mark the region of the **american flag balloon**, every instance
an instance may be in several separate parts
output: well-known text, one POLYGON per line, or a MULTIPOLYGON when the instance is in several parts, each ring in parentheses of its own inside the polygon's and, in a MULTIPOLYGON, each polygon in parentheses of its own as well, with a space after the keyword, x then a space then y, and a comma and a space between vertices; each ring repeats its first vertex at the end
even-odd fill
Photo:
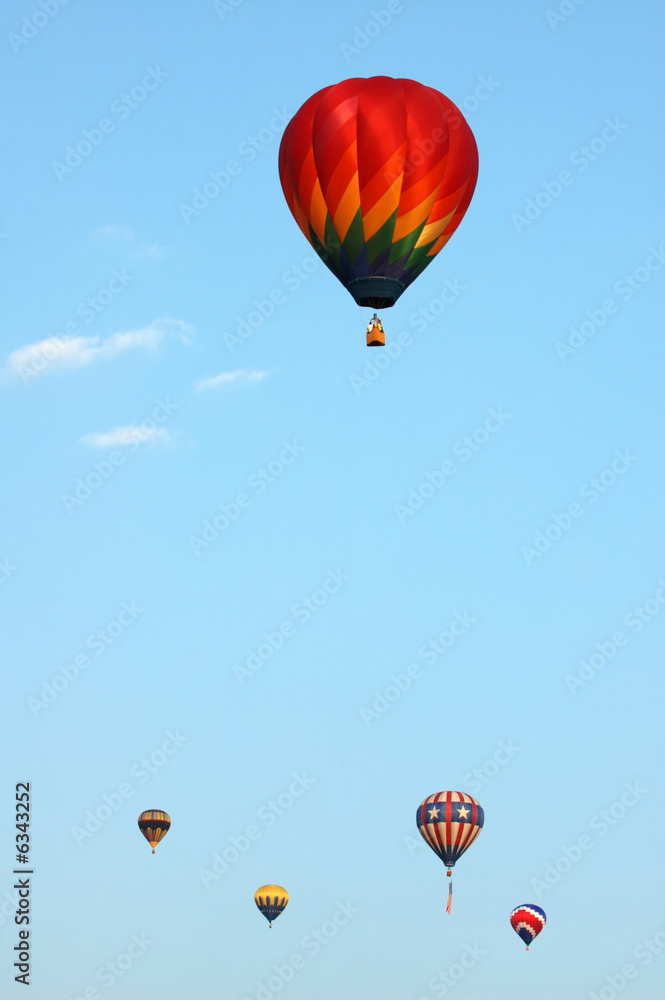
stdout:
MULTIPOLYGON (((447 867, 447 874, 451 877, 454 864, 475 840, 479 834, 484 824, 484 811, 480 804, 470 795, 457 791, 445 791, 429 795, 419 806, 417 812, 417 826, 422 837, 447 867)), ((452 881, 449 886, 449 894, 447 912, 450 913, 452 898, 452 881)))
POLYGON ((459 858, 477 838, 484 824, 484 810, 471 795, 456 791, 444 791, 429 796, 419 806, 417 812, 417 825, 422 837, 441 859, 450 870, 459 858))
POLYGON ((514 909, 510 916, 511 925, 516 932, 526 944, 526 950, 529 950, 529 946, 537 935, 543 930, 546 922, 546 914, 542 909, 534 904, 522 904, 514 909))

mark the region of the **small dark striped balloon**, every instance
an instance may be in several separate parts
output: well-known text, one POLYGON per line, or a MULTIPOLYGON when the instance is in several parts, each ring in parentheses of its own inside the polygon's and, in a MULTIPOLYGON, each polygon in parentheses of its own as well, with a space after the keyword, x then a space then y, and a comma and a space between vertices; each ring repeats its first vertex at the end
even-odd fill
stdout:
POLYGON ((138 818, 138 824, 139 828, 152 847, 152 852, 154 855, 156 845, 160 842, 169 830, 171 823, 170 816, 166 812, 159 810, 150 810, 142 812, 138 818))

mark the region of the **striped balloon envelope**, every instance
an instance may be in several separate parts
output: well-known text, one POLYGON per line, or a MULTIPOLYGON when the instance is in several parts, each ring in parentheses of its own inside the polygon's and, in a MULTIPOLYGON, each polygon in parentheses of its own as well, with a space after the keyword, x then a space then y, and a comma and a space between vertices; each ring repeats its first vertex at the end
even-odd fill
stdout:
POLYGON ((383 76, 346 80, 318 91, 304 103, 285 129, 279 151, 279 174, 286 202, 307 240, 359 304, 379 308, 391 307, 407 287, 429 265, 457 229, 470 202, 477 180, 478 158, 474 137, 459 109, 439 91, 414 81, 383 76))
POLYGON ((475 840, 479 834, 484 824, 484 810, 476 800, 466 793, 455 791, 446 791, 432 794, 419 805, 417 812, 417 825, 422 837, 447 866, 449 876, 455 863, 475 840))
POLYGON ((269 927, 272 927, 272 921, 283 912, 289 900, 289 895, 286 889, 278 885, 270 884, 262 886, 256 890, 254 897, 255 902, 258 908, 269 922, 269 927))
MULTIPOLYGON (((482 806, 470 795, 457 791, 443 791, 429 796, 419 806, 417 812, 417 826, 422 837, 447 867, 447 876, 452 876, 452 869, 457 861, 477 838, 484 824, 484 812, 482 806)), ((449 885, 449 895, 446 909, 449 914, 452 902, 452 881, 449 885)))
POLYGON ((529 950, 529 946, 537 935, 543 930, 546 922, 546 914, 542 909, 534 904, 522 904, 514 909, 510 915, 511 926, 526 944, 526 950, 529 950))
POLYGON ((138 818, 138 824, 139 828, 152 847, 152 852, 154 855, 156 845, 161 841, 168 831, 171 824, 171 820, 167 812, 159 810, 150 810, 142 812, 138 818))

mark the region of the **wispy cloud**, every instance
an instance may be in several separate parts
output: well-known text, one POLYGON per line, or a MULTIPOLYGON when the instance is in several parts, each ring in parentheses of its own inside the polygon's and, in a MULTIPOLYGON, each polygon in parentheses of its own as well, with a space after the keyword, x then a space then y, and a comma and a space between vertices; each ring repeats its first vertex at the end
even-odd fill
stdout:
POLYGON ((195 383, 195 387, 197 391, 203 391, 209 389, 215 389, 238 381, 257 382, 268 376, 269 372, 266 371, 244 370, 220 372, 220 374, 202 379, 195 383))
POLYGON ((97 336, 67 336, 50 338, 20 347, 9 355, 2 370, 5 380, 20 377, 25 381, 37 376, 65 369, 81 368, 99 360, 107 359, 130 350, 143 349, 154 353, 167 336, 174 337, 189 345, 190 327, 182 321, 170 318, 160 318, 144 328, 114 333, 104 339, 97 336))
POLYGON ((128 446, 135 446, 139 443, 153 442, 158 440, 167 441, 171 439, 170 434, 165 429, 140 425, 127 425, 113 428, 108 431, 91 433, 82 437, 78 443, 95 448, 108 448, 128 446))
POLYGON ((147 259, 158 260, 165 256, 169 248, 156 243, 148 244, 138 242, 134 230, 128 227, 111 224, 96 228, 90 235, 90 240, 97 243, 112 241, 116 244, 123 243, 128 256, 131 260, 138 261, 147 259))

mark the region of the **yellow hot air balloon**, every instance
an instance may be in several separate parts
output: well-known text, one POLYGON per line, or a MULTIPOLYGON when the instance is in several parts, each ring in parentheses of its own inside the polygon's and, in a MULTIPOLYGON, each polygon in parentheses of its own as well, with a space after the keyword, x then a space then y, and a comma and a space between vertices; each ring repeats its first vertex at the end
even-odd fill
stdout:
POLYGON ((256 890, 254 897, 255 902, 258 908, 269 922, 269 926, 272 927, 272 921, 283 912, 289 900, 289 895, 286 889, 278 885, 270 884, 262 886, 256 890))
POLYGON ((138 818, 138 824, 139 828, 152 847, 152 852, 154 855, 156 845, 160 842, 169 830, 171 823, 170 816, 166 812, 159 810, 150 810, 142 812, 138 818))

